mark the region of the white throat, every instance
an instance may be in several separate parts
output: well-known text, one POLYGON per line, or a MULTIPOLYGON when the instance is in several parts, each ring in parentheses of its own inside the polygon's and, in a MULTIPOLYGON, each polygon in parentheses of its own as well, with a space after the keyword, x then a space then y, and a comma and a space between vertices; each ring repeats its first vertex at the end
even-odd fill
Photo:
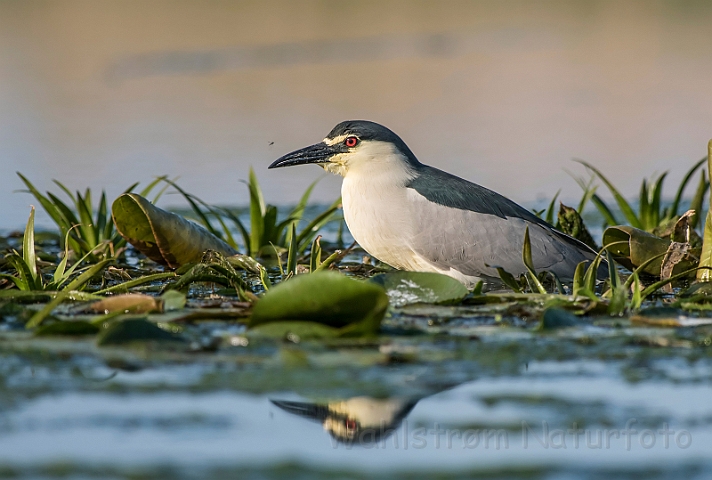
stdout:
POLYGON ((411 238, 409 230, 413 224, 410 218, 409 204, 406 186, 417 174, 405 156, 398 151, 392 144, 385 142, 364 142, 357 152, 341 155, 329 170, 344 176, 341 190, 345 221, 354 239, 372 256, 394 267, 402 269, 412 269, 418 266, 413 264, 412 251, 409 246, 403 243, 404 239, 411 238))

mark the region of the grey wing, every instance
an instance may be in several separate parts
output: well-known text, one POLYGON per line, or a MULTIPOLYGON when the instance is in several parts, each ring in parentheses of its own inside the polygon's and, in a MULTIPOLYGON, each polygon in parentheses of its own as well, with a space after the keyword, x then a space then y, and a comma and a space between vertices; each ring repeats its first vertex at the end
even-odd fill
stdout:
POLYGON ((534 266, 537 271, 550 270, 564 281, 570 281, 577 265, 582 261, 590 261, 595 257, 595 253, 579 242, 554 230, 544 222, 519 216, 501 216, 462 209, 447 207, 424 200, 412 202, 412 218, 416 219, 416 229, 411 237, 411 248, 421 257, 439 269, 454 269, 468 276, 483 276, 499 278, 495 267, 501 267, 516 276, 527 272, 521 256, 526 227, 529 231, 534 266))

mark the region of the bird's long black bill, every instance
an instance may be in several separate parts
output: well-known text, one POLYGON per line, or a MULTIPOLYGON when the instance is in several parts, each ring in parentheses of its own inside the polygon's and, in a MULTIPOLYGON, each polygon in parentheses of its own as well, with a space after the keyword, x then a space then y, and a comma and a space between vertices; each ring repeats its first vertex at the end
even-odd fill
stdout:
POLYGON ((270 400, 274 405, 289 413, 321 422, 328 416, 328 407, 325 405, 314 404, 303 402, 284 401, 270 400))
POLYGON ((311 164, 327 163, 334 154, 339 153, 334 147, 321 142, 295 151, 283 156, 272 163, 268 168, 270 169, 296 165, 311 164))

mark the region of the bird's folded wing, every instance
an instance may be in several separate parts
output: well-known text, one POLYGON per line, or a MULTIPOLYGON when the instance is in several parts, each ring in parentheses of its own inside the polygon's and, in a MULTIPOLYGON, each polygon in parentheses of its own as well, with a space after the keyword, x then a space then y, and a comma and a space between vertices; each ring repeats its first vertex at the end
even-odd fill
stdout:
POLYGON ((445 206, 427 199, 415 190, 409 190, 409 196, 414 229, 410 236, 410 246, 419 256, 440 270, 454 269, 468 276, 485 276, 497 278, 498 274, 494 267, 501 267, 515 276, 527 271, 522 259, 523 239, 528 226, 534 265, 537 270, 550 270, 564 280, 570 280, 579 261, 592 260, 595 254, 578 242, 558 232, 519 206, 491 191, 485 189, 487 194, 494 194, 494 200, 501 202, 496 207, 497 212, 477 211, 462 208, 445 206))

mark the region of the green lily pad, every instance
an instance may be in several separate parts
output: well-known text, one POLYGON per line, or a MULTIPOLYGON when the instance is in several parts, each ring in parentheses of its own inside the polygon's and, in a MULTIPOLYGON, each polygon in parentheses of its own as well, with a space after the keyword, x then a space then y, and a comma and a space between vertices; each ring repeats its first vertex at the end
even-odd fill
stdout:
POLYGON ((35 336, 74 336, 93 335, 99 332, 99 327, 87 321, 58 321, 40 326, 35 332, 35 336))
POLYGON ((574 314, 564 309, 555 307, 551 307, 546 309, 543 313, 541 321, 538 328, 541 330, 551 330, 561 328, 578 326, 582 324, 581 319, 574 314))
POLYGON ((173 268, 189 263, 199 263, 206 249, 216 251, 226 256, 234 255, 238 253, 235 249, 199 225, 173 213, 162 210, 140 195, 132 193, 124 193, 115 200, 112 206, 112 215, 118 232, 132 245, 154 261, 173 268))
POLYGON ((372 283, 354 280, 336 272, 323 271, 310 274, 299 275, 270 289, 255 305, 250 322, 251 327, 273 322, 313 322, 334 327, 341 328, 339 336, 353 336, 374 334, 380 329, 380 324, 388 305, 388 297, 381 287, 372 283))
POLYGON ((114 345, 119 345, 143 341, 180 342, 184 342, 184 338, 166 331, 160 328, 154 324, 142 318, 132 318, 111 324, 108 328, 100 333, 97 339, 97 345, 101 346, 114 345))
POLYGON ((333 338, 339 336, 339 329, 318 323, 312 322, 292 321, 290 322, 274 322, 259 325, 250 329, 248 333, 248 337, 263 337, 273 339, 278 339, 287 340, 295 342, 302 340, 333 338))
POLYGON ((162 312, 169 312, 183 309, 186 304, 186 296, 182 293, 176 290, 168 290, 159 297, 162 302, 162 312))
POLYGON ((384 287, 392 304, 396 306, 418 303, 446 304, 459 302, 469 293, 466 287, 454 278, 437 273, 421 272, 395 271, 371 277, 370 281, 384 287))

